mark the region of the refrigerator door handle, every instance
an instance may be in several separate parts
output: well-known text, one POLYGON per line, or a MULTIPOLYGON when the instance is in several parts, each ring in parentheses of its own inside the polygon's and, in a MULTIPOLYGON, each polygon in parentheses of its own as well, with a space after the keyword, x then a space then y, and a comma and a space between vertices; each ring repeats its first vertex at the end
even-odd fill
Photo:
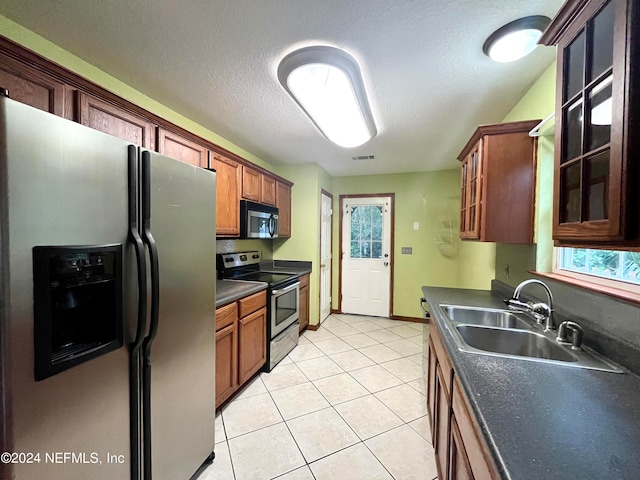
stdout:
POLYGON ((151 480, 152 476, 151 419, 151 346, 157 333, 159 316, 159 264, 157 247, 151 231, 151 156, 149 151, 142 151, 142 221, 143 225, 142 238, 148 249, 151 266, 150 270, 151 278, 151 310, 149 331, 143 342, 142 400, 143 404, 143 412, 142 417, 143 425, 142 429, 144 441, 143 448, 143 479, 151 480))
POLYGON ((141 458, 142 454, 141 421, 141 392, 140 388, 141 382, 141 349, 146 331, 147 309, 147 287, 145 247, 139 232, 140 219, 139 202, 138 147, 129 144, 128 151, 128 197, 129 239, 133 246, 136 257, 138 292, 137 321, 135 339, 130 345, 130 438, 131 460, 131 480, 137 480, 141 479, 141 458))

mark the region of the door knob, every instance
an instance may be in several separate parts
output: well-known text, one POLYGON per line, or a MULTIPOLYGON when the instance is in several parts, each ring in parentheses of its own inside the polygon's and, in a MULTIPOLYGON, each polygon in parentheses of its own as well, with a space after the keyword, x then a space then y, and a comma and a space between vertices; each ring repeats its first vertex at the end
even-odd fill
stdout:
POLYGON ((384 266, 387 267, 389 264, 389 262, 384 262, 384 266))
POLYGON ((384 255, 385 258, 388 258, 389 255, 386 253, 384 255))
POLYGON ((321 263, 321 267, 324 268, 327 266, 323 263, 322 265, 321 263))

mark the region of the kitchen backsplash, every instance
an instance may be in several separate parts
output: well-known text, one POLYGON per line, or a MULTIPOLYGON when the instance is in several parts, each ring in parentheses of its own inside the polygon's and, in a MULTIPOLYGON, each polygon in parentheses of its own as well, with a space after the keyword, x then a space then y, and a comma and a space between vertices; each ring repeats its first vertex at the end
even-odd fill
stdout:
POLYGON ((263 260, 271 260, 273 257, 273 240, 247 239, 243 240, 233 239, 220 239, 216 241, 216 253, 231 253, 249 251, 260 251, 263 260))

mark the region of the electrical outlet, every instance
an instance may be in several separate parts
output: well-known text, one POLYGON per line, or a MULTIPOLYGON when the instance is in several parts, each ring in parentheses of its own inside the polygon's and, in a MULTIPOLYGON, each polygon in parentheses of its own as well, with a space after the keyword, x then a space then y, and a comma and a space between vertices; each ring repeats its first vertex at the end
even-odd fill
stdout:
POLYGON ((402 247, 401 250, 401 254, 405 254, 410 255, 412 254, 412 247, 402 247))

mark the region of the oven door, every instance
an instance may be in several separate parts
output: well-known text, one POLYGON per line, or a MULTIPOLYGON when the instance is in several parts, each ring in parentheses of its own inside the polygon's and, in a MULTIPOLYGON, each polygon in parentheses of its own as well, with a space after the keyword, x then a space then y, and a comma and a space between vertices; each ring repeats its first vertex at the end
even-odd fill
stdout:
POLYGON ((299 294, 300 282, 288 286, 272 290, 271 295, 271 339, 274 338, 299 318, 299 294))

